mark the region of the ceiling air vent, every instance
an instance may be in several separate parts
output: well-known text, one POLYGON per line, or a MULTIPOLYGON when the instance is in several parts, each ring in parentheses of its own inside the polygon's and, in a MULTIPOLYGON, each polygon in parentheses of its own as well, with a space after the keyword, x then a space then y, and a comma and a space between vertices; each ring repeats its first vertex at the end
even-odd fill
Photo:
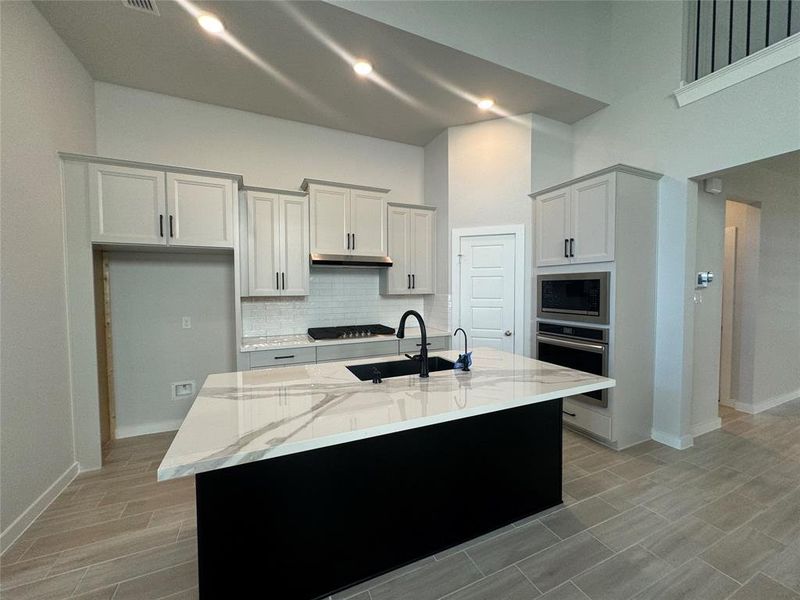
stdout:
POLYGON ((123 5, 127 7, 138 11, 152 14, 158 16, 159 12, 155 0, 122 0, 123 5))

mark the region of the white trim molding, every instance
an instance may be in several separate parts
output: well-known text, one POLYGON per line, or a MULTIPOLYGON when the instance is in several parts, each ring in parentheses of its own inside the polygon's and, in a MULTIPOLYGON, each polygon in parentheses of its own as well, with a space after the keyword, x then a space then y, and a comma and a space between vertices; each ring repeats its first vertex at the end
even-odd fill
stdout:
POLYGON ((115 433, 115 438, 119 439, 158 433, 173 431, 178 431, 184 419, 178 419, 138 425, 122 426, 117 426, 115 433))
POLYGON ((737 401, 735 405, 736 410, 750 414, 757 414, 798 398, 800 398, 800 388, 790 392, 773 397, 763 401, 753 404, 737 401))
POLYGON ((685 435, 680 437, 653 429, 651 431, 651 438, 658 442, 679 450, 687 449, 693 446, 693 435, 685 435))
POLYGON ((4 553, 33 523, 75 478, 79 472, 79 464, 75 462, 61 475, 26 509, 4 530, 0 534, 0 553, 4 553))
POLYGON ((696 424, 692 428, 692 437, 698 437, 707 433, 717 430, 721 428, 722 424, 721 418, 715 417, 703 423, 696 424))
POLYGON ((525 291, 524 263, 525 257, 525 226, 521 224, 452 229, 451 236, 451 322, 452 327, 460 327, 460 271, 458 258, 459 254, 461 238, 466 237, 500 235, 515 235, 515 278, 514 353, 519 354, 524 354, 525 348, 524 344, 527 333, 524 315, 525 291), (517 332, 526 332, 520 336, 517 332))
POLYGON ((800 60, 800 32, 784 39, 688 84, 683 85, 673 92, 679 107, 683 107, 687 105, 758 75, 793 60, 800 60))

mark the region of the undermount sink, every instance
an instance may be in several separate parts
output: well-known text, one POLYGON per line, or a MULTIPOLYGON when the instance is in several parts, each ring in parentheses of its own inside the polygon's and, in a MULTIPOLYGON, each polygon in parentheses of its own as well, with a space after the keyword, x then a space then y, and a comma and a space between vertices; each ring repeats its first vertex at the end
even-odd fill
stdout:
MULTIPOLYGON (((357 377, 360 381, 369 381, 375 378, 375 369, 379 372, 381 378, 387 378, 412 375, 418 375, 420 371, 420 361, 410 360, 403 360, 354 365, 350 365, 346 368, 357 377)), ((453 362, 437 356, 428 358, 429 372, 451 370, 455 367, 453 362)))

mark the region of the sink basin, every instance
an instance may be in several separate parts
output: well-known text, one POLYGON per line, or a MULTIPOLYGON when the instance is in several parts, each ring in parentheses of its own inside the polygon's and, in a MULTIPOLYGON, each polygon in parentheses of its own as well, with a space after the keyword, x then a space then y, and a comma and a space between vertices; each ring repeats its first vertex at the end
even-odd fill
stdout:
MULTIPOLYGON (((403 360, 354 365, 347 366, 347 369, 362 381, 371 381, 374 376, 374 369, 377 369, 380 373, 381 378, 387 378, 412 375, 418 375, 420 370, 420 362, 407 359, 403 360)), ((428 357, 429 372, 448 370, 454 369, 454 363, 441 357, 428 357)))

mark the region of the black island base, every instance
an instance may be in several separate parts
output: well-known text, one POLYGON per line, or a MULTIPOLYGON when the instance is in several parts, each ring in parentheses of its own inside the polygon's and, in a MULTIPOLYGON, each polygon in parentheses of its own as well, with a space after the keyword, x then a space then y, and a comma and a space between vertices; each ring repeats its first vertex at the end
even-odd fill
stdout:
POLYGON ((467 541, 561 503, 562 444, 561 427, 561 398, 285 456, 202 473, 196 476, 199 584, 200 599, 260 598, 286 600, 311 600, 323 597, 467 541))

